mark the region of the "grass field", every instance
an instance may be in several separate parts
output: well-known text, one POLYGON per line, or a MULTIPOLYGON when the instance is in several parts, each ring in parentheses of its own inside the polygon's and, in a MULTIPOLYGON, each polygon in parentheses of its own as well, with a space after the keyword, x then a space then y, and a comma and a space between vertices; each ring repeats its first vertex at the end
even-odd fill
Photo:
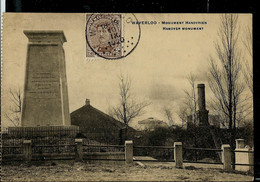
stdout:
POLYGON ((225 172, 221 169, 222 165, 200 164, 191 164, 185 163, 184 169, 178 169, 174 167, 174 163, 164 162, 165 163, 146 162, 144 167, 136 164, 129 166, 124 164, 102 163, 91 163, 85 162, 83 163, 71 161, 50 161, 41 163, 37 162, 29 164, 16 163, 2 164, 2 181, 252 181, 254 176, 236 172, 229 173, 225 172))

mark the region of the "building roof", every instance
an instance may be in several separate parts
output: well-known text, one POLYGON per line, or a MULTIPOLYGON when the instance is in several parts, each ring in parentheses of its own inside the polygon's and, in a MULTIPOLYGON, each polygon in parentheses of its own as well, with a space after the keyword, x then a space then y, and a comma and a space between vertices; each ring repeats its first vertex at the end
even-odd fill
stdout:
MULTIPOLYGON (((87 104, 82 107, 78 109, 71 113, 71 124, 74 125, 79 126, 81 131, 87 131, 95 129, 106 128, 109 130, 110 129, 121 129, 125 127, 125 124, 108 115, 101 111, 95 108, 89 104, 87 104)), ((133 128, 129 127, 130 130, 134 130, 133 128)))

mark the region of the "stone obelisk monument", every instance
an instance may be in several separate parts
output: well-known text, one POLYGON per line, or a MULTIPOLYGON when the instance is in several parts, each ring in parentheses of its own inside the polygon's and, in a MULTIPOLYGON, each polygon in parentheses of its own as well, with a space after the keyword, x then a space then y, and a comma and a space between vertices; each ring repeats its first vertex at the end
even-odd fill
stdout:
POLYGON ((71 125, 69 109, 67 82, 66 76, 65 57, 63 46, 63 43, 67 41, 63 32, 64 31, 23 31, 29 40, 27 52, 26 68, 24 90, 24 96, 22 108, 21 123, 21 127, 13 127, 9 128, 9 132, 15 135, 23 130, 23 135, 33 132, 34 133, 41 133, 41 131, 53 131, 53 133, 61 133, 65 131, 74 133, 78 131, 78 127, 71 125))
POLYGON ((206 109, 205 94, 205 85, 203 84, 199 84, 197 85, 198 91, 198 102, 199 110, 197 114, 198 114, 199 124, 199 126, 208 126, 209 122, 208 124, 208 115, 209 111, 206 109))

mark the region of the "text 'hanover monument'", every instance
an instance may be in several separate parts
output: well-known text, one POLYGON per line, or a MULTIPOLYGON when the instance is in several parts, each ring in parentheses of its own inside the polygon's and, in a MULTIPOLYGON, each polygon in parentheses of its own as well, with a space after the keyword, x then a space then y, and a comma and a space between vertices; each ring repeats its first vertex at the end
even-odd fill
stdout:
POLYGON ((77 126, 71 126, 69 107, 65 60, 65 56, 63 46, 63 44, 66 40, 63 31, 23 31, 29 40, 27 52, 24 92, 24 96, 22 108, 21 123, 21 127, 10 127, 8 130, 11 135, 21 135, 25 136, 33 134, 34 135, 45 135, 42 133, 50 133, 47 131, 52 131, 52 134, 71 134, 75 135, 79 130, 77 126))

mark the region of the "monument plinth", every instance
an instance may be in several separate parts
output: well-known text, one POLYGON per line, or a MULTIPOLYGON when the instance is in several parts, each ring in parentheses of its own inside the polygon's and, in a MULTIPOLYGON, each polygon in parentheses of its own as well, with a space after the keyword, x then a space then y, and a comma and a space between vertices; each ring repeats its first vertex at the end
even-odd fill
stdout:
POLYGON ((13 127, 9 128, 9 133, 15 133, 15 131, 25 131, 42 130, 47 131, 48 129, 52 130, 62 130, 62 126, 67 131, 71 129, 72 131, 78 130, 78 127, 71 125, 69 110, 68 92, 66 75, 65 58, 63 44, 66 40, 63 31, 24 31, 24 34, 28 37, 29 41, 27 50, 26 68, 24 90, 24 96, 22 108, 21 123, 21 128, 13 127))

